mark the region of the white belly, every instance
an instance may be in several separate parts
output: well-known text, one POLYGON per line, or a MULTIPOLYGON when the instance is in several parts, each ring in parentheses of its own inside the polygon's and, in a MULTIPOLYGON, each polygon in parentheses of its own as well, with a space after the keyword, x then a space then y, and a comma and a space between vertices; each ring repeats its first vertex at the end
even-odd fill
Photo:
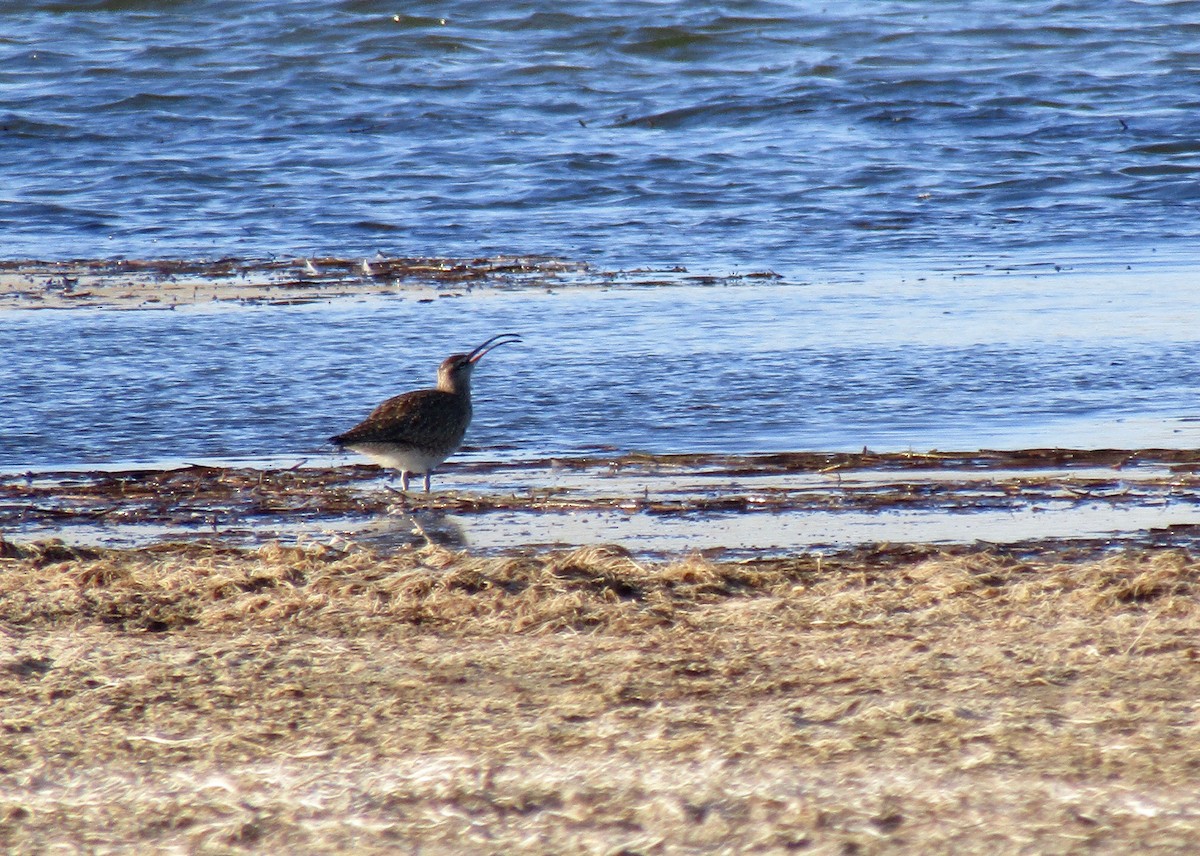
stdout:
POLYGON ((442 454, 384 443, 362 443, 350 446, 348 448, 370 459, 381 466, 415 474, 426 474, 441 464, 449 457, 449 453, 442 454))

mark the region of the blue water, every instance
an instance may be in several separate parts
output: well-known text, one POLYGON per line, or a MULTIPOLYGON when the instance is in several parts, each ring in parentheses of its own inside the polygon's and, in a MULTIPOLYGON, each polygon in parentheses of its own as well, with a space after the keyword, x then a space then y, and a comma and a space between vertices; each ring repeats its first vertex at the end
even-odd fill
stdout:
POLYGON ((1003 276, 815 284, 487 293, 423 303, 411 296, 291 307, 204 307, 171 311, 29 311, 0 314, 0 468, 11 470, 219 458, 331 461, 325 438, 349 428, 387 396, 432 383, 437 364, 450 350, 467 350, 500 331, 521 331, 525 342, 497 349, 482 360, 474 377, 476 417, 467 441, 488 461, 605 451, 700 452, 964 450, 1058 446, 1085 448, 1200 447, 1200 412, 1195 385, 1200 339, 1200 290, 1187 287, 1189 275, 1151 268, 1112 275, 1003 276))
POLYGON ((608 266, 681 265, 706 272, 770 268, 792 276, 839 267, 916 269, 967 260, 1194 259, 1200 228, 1200 2, 920 0, 847 4, 756 0, 691 3, 577 0, 548 4, 470 0, 410 3, 189 0, 31 0, 0 4, 0 252, 4 258, 425 255, 552 254, 608 266))

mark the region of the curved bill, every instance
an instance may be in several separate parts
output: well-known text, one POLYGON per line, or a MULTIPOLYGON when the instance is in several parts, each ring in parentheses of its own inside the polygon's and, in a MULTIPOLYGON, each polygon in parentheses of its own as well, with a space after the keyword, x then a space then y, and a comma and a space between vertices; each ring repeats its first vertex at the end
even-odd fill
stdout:
POLYGON ((475 364, 484 354, 502 345, 521 341, 521 335, 514 333, 503 333, 491 338, 477 347, 468 354, 468 361, 475 364))

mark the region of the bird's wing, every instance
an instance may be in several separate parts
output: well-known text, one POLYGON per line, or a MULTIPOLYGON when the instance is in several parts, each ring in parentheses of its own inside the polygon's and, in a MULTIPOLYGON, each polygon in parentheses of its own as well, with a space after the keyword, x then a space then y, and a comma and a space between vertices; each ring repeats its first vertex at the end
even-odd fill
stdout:
POLYGON ((461 436, 461 407, 456 397, 440 390, 429 389, 410 392, 389 399, 380 404, 363 422, 331 440, 345 447, 357 443, 381 442, 404 443, 419 446, 436 445, 452 440, 455 435, 461 436))

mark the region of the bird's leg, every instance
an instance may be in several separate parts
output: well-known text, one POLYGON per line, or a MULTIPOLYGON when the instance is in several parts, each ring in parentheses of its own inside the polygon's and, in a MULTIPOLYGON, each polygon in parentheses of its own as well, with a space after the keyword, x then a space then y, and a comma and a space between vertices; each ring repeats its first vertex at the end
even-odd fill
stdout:
POLYGON ((409 481, 410 475, 408 471, 402 469, 401 474, 401 483, 403 492, 407 493, 409 486, 409 481))
POLYGON ((430 493, 431 489, 431 471, 427 471, 424 475, 424 490, 426 494, 430 493))

